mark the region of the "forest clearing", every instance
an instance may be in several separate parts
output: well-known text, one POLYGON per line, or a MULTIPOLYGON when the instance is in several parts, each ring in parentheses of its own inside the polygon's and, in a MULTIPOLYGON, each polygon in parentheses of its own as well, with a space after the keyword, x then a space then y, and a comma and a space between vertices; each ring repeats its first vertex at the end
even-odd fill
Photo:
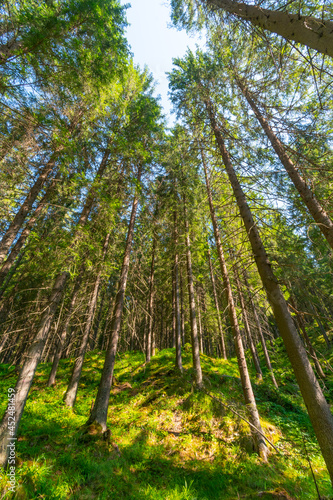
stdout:
POLYGON ((170 19, 177 29, 204 35, 206 44, 175 58, 168 74, 169 96, 177 120, 169 127, 150 69, 136 65, 126 35, 128 6, 116 0, 51 0, 46 2, 9 0, 0 6, 0 395, 0 485, 1 499, 126 499, 201 500, 236 499, 333 500, 333 195, 332 139, 333 15, 331 3, 265 0, 255 3, 232 0, 170 0, 170 19))

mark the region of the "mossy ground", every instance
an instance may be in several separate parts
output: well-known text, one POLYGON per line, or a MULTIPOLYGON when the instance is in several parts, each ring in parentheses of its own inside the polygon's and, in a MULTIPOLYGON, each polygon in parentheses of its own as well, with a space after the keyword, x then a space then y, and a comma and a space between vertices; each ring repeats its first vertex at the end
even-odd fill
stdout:
MULTIPOLYGON (((282 387, 276 391, 265 373, 266 381, 254 387, 264 430, 280 452, 272 450, 268 463, 263 463, 253 451, 248 426, 245 422, 204 393, 193 391, 190 347, 186 346, 183 355, 185 373, 182 377, 174 368, 175 349, 167 349, 158 353, 146 367, 142 353, 131 352, 118 355, 115 372, 115 381, 110 400, 108 424, 112 432, 110 448, 102 439, 87 439, 80 429, 87 419, 100 377, 104 354, 96 351, 87 354, 76 405, 74 412, 63 405, 62 400, 73 360, 61 360, 56 387, 46 387, 50 364, 40 364, 21 422, 17 445, 17 476, 18 484, 15 499, 51 499, 215 500, 247 498, 283 498, 268 492, 284 490, 295 500, 318 498, 305 453, 303 439, 323 498, 333 498, 330 482, 307 416, 287 361, 281 361, 284 355, 278 340, 274 356, 276 375, 282 387)), ((245 416, 236 359, 222 361, 202 355, 201 359, 206 389, 245 416)), ((1 394, 6 396, 8 388, 15 385, 15 376, 8 376, 1 381, 1 394)), ((0 376, 5 376, 14 368, 2 365, 0 376)), ((5 408, 6 398, 2 398, 1 413, 5 408)), ((13 498, 12 494, 7 492, 3 498, 13 498)), ((4 478, 0 486, 5 487, 4 478)))

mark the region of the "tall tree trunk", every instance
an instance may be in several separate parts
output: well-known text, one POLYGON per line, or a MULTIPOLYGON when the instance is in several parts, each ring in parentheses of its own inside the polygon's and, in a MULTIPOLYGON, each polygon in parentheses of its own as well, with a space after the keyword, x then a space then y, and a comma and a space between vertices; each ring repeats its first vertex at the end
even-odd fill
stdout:
POLYGON ((153 320, 154 293, 154 280, 155 260, 156 242, 156 238, 155 233, 153 237, 152 253, 152 257, 150 271, 149 289, 148 310, 148 326, 147 330, 146 353, 146 363, 150 362, 152 353, 152 342, 153 320))
POLYGON ((324 327, 319 316, 319 314, 315 307, 310 300, 309 303, 308 301, 311 310, 313 311, 314 317, 317 321, 319 327, 326 343, 327 347, 330 348, 331 346, 331 344, 324 327))
POLYGON ((0 291, 0 312, 1 320, 2 324, 4 322, 2 317, 6 316, 5 315, 5 311, 6 307, 5 304, 2 299, 3 295, 6 290, 9 283, 12 277, 21 263, 25 252, 25 248, 18 256, 17 258, 11 267, 10 272, 7 273, 6 277, 3 281, 0 291))
POLYGON ((0 426, 0 466, 5 467, 7 463, 9 450, 7 445, 12 443, 16 436, 19 425, 34 376, 35 372, 40 360, 54 314, 63 295, 63 290, 65 287, 69 274, 65 272, 59 276, 54 285, 49 303, 42 316, 37 333, 29 349, 15 387, 15 419, 13 425, 10 422, 9 418, 11 414, 11 405, 8 405, 0 426))
POLYGON ((253 96, 242 81, 241 82, 236 76, 236 81, 239 87, 246 98, 262 127, 291 180, 318 226, 318 227, 331 247, 333 248, 333 221, 316 198, 313 192, 302 177, 285 150, 284 146, 275 134, 269 124, 267 119, 263 116, 258 107, 253 96))
POLYGON ((182 271, 182 267, 180 266, 179 265, 179 269, 180 289, 180 297, 181 317, 181 324, 182 342, 183 347, 185 344, 185 313, 184 308, 183 289, 182 271))
MULTIPOLYGON (((79 220, 76 226, 73 241, 71 244, 71 248, 74 248, 78 241, 82 233, 81 232, 82 227, 86 224, 90 213, 94 203, 95 197, 95 185, 96 181, 100 179, 104 173, 105 169, 106 169, 109 156, 110 152, 107 148, 105 151, 98 170, 96 174, 95 179, 87 196, 85 203, 81 212, 79 220)), ((61 275, 60 273, 57 278, 61 275)), ((64 286, 63 293, 65 289, 64 286)))
POLYGON ((182 341, 181 336, 181 322, 180 303, 179 280, 179 267, 178 244, 178 238, 177 217, 177 213, 178 212, 174 211, 174 270, 173 274, 174 276, 175 298, 175 304, 176 326, 176 367, 183 373, 181 350, 182 341))
POLYGON ((214 272, 211 259, 211 254, 209 245, 209 241, 208 243, 208 257, 210 272, 211 279, 213 291, 214 301, 217 314, 219 333, 220 339, 221 351, 223 359, 227 359, 226 349, 225 344, 224 333, 223 331, 219 307, 217 294, 215 281, 214 272))
POLYGON ((36 222, 42 211, 45 207, 45 205, 50 196, 55 190, 55 189, 59 175, 57 175, 53 180, 40 201, 38 205, 31 218, 30 218, 14 246, 11 250, 6 260, 2 266, 0 270, 0 286, 1 288, 8 274, 11 270, 13 266, 15 260, 19 254, 36 222))
POLYGON ((144 315, 144 319, 143 338, 143 351, 146 357, 147 353, 147 344, 148 326, 148 315, 149 299, 149 295, 148 295, 146 303, 146 307, 144 315))
POLYGON ((6 344, 9 337, 9 332, 7 331, 5 331, 2 335, 0 343, 0 356, 3 352, 3 348, 4 349, 6 344))
POLYGON ((247 271, 243 270, 243 274, 244 282, 247 288, 249 298, 253 313, 259 336, 263 351, 266 364, 271 376, 274 385, 278 390, 278 385, 276 381, 273 369, 271 363, 265 340, 260 321, 252 295, 251 289, 249 283, 247 279, 246 272, 247 271))
POLYGON ((172 288, 172 347, 173 349, 176 345, 176 327, 177 329, 176 320, 176 305, 175 276, 174 269, 173 267, 171 272, 172 288))
MULTIPOLYGON (((109 146, 111 141, 109 139, 108 145, 103 155, 100 165, 98 169, 93 183, 90 189, 88 194, 78 222, 77 227, 83 227, 86 223, 89 215, 94 203, 96 195, 96 188, 95 184, 102 178, 107 167, 110 154, 109 146)), ((79 234, 76 235, 79 236, 79 234)))
POLYGON ((317 373, 320 378, 324 380, 326 376, 319 361, 315 350, 309 337, 307 333, 305 324, 304 317, 301 313, 297 317, 299 322, 300 328, 303 334, 306 344, 308 347, 310 355, 313 361, 316 368, 317 373))
POLYGON ((98 341, 98 336, 99 328, 101 320, 104 307, 106 293, 106 289, 104 287, 103 289, 100 301, 99 308, 96 320, 94 326, 93 330, 93 334, 90 343, 90 349, 92 350, 96 349, 98 344, 97 339, 98 341))
POLYGON ((55 166, 55 160, 59 152, 55 152, 41 171, 37 179, 31 188, 25 200, 21 206, 3 237, 0 243, 0 265, 6 256, 11 245, 15 239, 23 224, 25 219, 32 207, 47 178, 55 166))
POLYGON ((130 325, 130 318, 129 321, 129 329, 131 330, 130 337, 130 351, 134 351, 135 349, 135 342, 137 339, 136 331, 137 313, 137 303, 136 299, 133 299, 132 312, 131 310, 132 321, 132 325, 130 325))
POLYGON ((314 49, 319 52, 333 57, 333 22, 327 21, 309 16, 302 16, 298 14, 292 14, 278 10, 265 9, 259 6, 251 5, 239 2, 235 0, 208 0, 208 4, 216 6, 240 18, 250 22, 254 25, 277 34, 288 40, 292 40, 314 49))
POLYGON ((298 311, 296 305, 295 301, 291 295, 288 302, 290 302, 289 306, 296 314, 296 320, 298 324, 300 332, 302 332, 305 342, 309 350, 309 353, 315 366, 317 373, 320 378, 324 380, 326 376, 318 359, 317 355, 309 337, 307 333, 303 314, 298 311))
POLYGON ((44 351, 41 358, 42 362, 47 363, 45 362, 50 362, 50 359, 54 357, 53 356, 52 351, 54 351, 54 346, 56 338, 58 334, 59 325, 62 318, 63 309, 64 307, 65 299, 63 296, 62 302, 58 316, 58 318, 54 326, 54 335, 49 335, 49 338, 47 342, 44 347, 44 351))
POLYGON ((198 326, 199 344, 199 348, 201 353, 204 353, 204 338, 202 325, 201 312, 201 293, 197 290, 196 296, 197 300, 197 304, 198 320, 198 326))
MULTIPOLYGON (((16 386, 16 394, 18 394, 17 418, 15 423, 14 436, 16 436, 18 426, 24 410, 25 404, 40 358, 42 354, 57 306, 63 296, 69 276, 69 272, 65 271, 60 274, 56 278, 50 300, 43 314, 35 337, 29 349, 16 386)), ((1 448, 9 437, 7 425, 8 417, 8 408, 2 420, 0 428, 0 448, 2 449, 0 456, 0 466, 6 464, 8 456, 6 449, 1 448)), ((82 211, 76 230, 75 239, 78 237, 79 230, 86 222, 94 201, 94 185, 89 193, 82 211)), ((106 150, 96 176, 101 176, 107 165, 107 160, 110 152, 106 150)))
POLYGON ((89 336, 97 301, 98 295, 102 272, 102 266, 105 259, 109 243, 110 234, 108 233, 105 238, 100 268, 97 275, 94 287, 89 303, 87 319, 83 335, 73 368, 71 376, 64 399, 65 404, 69 407, 73 407, 75 403, 84 360, 88 344, 89 336))
POLYGON ((239 280, 238 270, 235 263, 234 268, 234 273, 236 285, 237 290, 241 308, 245 331, 250 349, 252 357, 256 372, 256 376, 258 380, 262 380, 263 377, 258 354, 257 350, 254 344, 251 330, 249 325, 247 313, 245 304, 239 280))
POLYGON ((112 296, 110 299, 107 315, 105 320, 105 324, 103 330, 101 345, 101 349, 103 350, 107 350, 108 343, 109 339, 108 330, 110 326, 112 320, 112 316, 116 299, 116 293, 113 298, 112 296))
POLYGON ((198 388, 201 388, 203 384, 202 373, 200 359, 199 343, 196 316, 195 296, 194 289, 193 277, 192 268, 191 247, 189 233, 189 225, 187 216, 186 199, 184 194, 183 199, 184 206, 185 228, 185 240, 186 246, 187 268, 188 289, 189 297, 190 318, 191 328, 192 352, 193 365, 195 374, 195 381, 198 388))
MULTIPOLYGON (((121 323, 128 275, 130 258, 134 229, 135 220, 138 202, 138 194, 136 194, 133 203, 130 221, 128 231, 123 262, 118 287, 110 330, 110 339, 107 350, 102 374, 97 394, 94 405, 87 423, 89 424, 94 423, 101 425, 104 432, 107 427, 107 416, 108 406, 112 382, 113 373, 121 323)), ((141 169, 139 169, 138 181, 140 180, 141 169)))
POLYGON ((248 236, 259 273, 273 311, 275 319, 291 363, 304 400, 320 447, 333 484, 333 417, 312 368, 303 345, 297 332, 277 280, 272 270, 268 257, 244 194, 232 165, 210 102, 206 102, 207 109, 215 137, 222 156, 223 160, 248 236))
POLYGON ((161 304, 161 308, 160 325, 160 348, 161 350, 163 349, 164 331, 163 318, 164 308, 164 304, 163 299, 162 297, 161 304))
POLYGON ((152 356, 155 356, 156 352, 156 336, 154 328, 155 318, 156 317, 153 317, 152 332, 152 345, 151 350, 152 356))
POLYGON ((57 370, 65 342, 68 328, 74 309, 76 302, 81 286, 85 268, 82 266, 80 271, 76 279, 69 308, 62 327, 61 333, 57 342, 54 356, 52 366, 47 384, 49 387, 55 384, 57 370))
POLYGON ((251 432, 255 445, 255 447, 260 457, 267 462, 268 450, 262 434, 262 430, 258 411, 249 374, 240 331, 237 316, 232 290, 221 241, 220 232, 218 226, 209 182, 207 166, 202 149, 201 150, 201 155, 204 168, 207 192, 211 218, 213 227, 216 245, 220 266, 228 307, 230 322, 233 334, 243 393, 245 401, 249 414, 250 421, 254 427, 254 430, 251 426, 251 432))

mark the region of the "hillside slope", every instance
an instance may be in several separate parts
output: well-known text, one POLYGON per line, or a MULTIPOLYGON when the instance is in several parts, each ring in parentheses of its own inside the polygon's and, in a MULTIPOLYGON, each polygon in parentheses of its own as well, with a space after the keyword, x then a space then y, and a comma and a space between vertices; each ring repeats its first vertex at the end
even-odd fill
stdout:
MULTIPOLYGON (((307 456, 310 460, 322 498, 333 498, 333 494, 327 474, 307 416, 288 364, 282 360, 282 350, 277 340, 276 370, 281 386, 279 391, 274 390, 267 374, 267 382, 254 386, 264 430, 269 439, 275 446, 266 465, 253 452, 248 424, 237 414, 245 416, 236 360, 224 361, 201 356, 206 393, 193 391, 190 346, 186 344, 183 356, 185 374, 181 377, 174 368, 174 349, 160 351, 146 367, 142 353, 130 352, 118 356, 109 410, 109 426, 112 432, 111 442, 107 443, 94 434, 84 435, 80 428, 86 421, 97 387, 103 362, 103 353, 94 351, 87 355, 77 401, 74 412, 64 406, 62 400, 73 360, 61 360, 57 385, 52 388, 45 387, 50 364, 40 365, 21 424, 17 447, 17 479, 19 483, 15 499, 61 499, 209 500, 246 498, 279 499, 318 499, 307 456), (214 397, 219 399, 229 407, 224 406, 214 397)), ((1 365, 1 393, 6 394, 9 387, 14 387, 16 377, 11 366, 1 365)), ((2 498, 12 498, 8 493, 2 498)), ((2 401, 1 412, 6 404, 2 401)), ((5 487, 5 478, 0 485, 5 487)))

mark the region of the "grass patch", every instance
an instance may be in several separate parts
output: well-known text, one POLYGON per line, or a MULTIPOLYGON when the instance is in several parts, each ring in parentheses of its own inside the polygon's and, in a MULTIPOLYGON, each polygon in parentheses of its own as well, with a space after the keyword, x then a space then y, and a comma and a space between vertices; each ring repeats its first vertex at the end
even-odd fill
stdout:
MULTIPOLYGON (((249 429, 246 423, 204 393, 194 391, 190 348, 183 353, 184 375, 180 375, 174 366, 175 349, 167 349, 158 353, 146 367, 142 353, 130 352, 118 356, 110 401, 108 423, 112 433, 112 441, 120 451, 100 440, 83 442, 79 429, 86 422, 92 402, 95 397, 105 354, 95 351, 87 354, 75 409, 71 410, 63 405, 62 400, 71 369, 72 360, 61 360, 56 387, 46 388, 50 364, 40 365, 21 423, 17 445, 17 479, 19 484, 15 498, 32 500, 44 498, 49 500, 88 499, 216 500, 246 498, 257 498, 258 492, 268 492, 259 498, 273 498, 271 491, 286 490, 293 499, 316 499, 316 493, 308 464, 304 456, 303 435, 323 499, 333 497, 329 479, 301 398, 296 388, 289 386, 295 382, 286 362, 282 371, 277 370, 277 378, 281 385, 279 391, 275 390, 265 372, 265 382, 254 386, 263 426, 268 436, 280 450, 280 454, 272 451, 268 464, 262 463, 252 449, 249 429)), ((202 354, 201 359, 205 385, 210 392, 245 415, 241 388, 236 360, 216 360, 202 354)), ((17 375, 9 365, 1 365, 0 370, 2 395, 15 385, 17 375)), ((277 341, 275 363, 279 367, 284 354, 281 347, 277 341)), ((1 412, 5 410, 5 401, 1 400, 1 412)), ((6 490, 6 481, 2 478, 1 487, 6 490)), ((8 491, 2 498, 14 498, 8 491)))

